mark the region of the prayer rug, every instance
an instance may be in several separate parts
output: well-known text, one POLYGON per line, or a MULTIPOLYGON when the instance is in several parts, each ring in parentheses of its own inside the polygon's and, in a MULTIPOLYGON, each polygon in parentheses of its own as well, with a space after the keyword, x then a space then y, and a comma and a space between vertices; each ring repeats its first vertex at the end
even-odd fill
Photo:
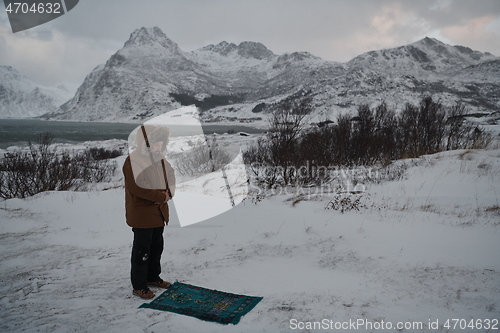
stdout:
POLYGON ((257 297, 233 294, 204 288, 178 282, 175 282, 159 296, 151 302, 142 304, 139 308, 149 308, 164 311, 168 311, 198 318, 202 320, 220 323, 226 325, 230 323, 236 325, 240 320, 240 318, 252 310, 264 297, 257 297))

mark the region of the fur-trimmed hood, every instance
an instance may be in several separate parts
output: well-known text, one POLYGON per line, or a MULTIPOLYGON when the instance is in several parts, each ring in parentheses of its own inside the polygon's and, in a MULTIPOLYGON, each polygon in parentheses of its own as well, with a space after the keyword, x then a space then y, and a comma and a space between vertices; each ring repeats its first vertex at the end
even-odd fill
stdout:
MULTIPOLYGON (((150 144, 161 141, 163 142, 162 153, 164 153, 169 142, 170 138, 170 129, 166 127, 149 125, 143 125, 145 129, 146 133, 148 139, 150 144)), ((136 146, 139 153, 143 155, 147 155, 148 153, 146 142, 143 133, 142 128, 139 128, 136 134, 136 146)))

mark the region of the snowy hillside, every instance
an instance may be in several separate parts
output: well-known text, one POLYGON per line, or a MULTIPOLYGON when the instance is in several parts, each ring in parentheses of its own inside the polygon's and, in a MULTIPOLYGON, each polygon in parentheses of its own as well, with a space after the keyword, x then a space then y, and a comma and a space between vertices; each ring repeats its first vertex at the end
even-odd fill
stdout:
POLYGON ((53 112, 62 104, 72 98, 71 94, 63 85, 56 88, 40 86, 31 81, 15 69, 9 66, 0 66, 0 118, 21 118, 36 117, 48 112, 53 112))
POLYGON ((431 38, 425 38, 412 44, 395 48, 365 53, 343 64, 324 60, 306 52, 295 52, 277 55, 259 42, 242 42, 238 45, 224 41, 216 45, 212 44, 190 52, 183 51, 159 29, 155 27, 136 29, 123 47, 103 65, 96 68, 86 79, 72 100, 65 104, 56 113, 46 114, 47 118, 89 121, 121 121, 140 122, 185 105, 195 104, 203 110, 202 121, 227 123, 250 122, 260 126, 265 125, 267 117, 279 101, 305 92, 312 97, 314 106, 313 120, 318 121, 335 118, 337 114, 356 110, 358 105, 378 103, 384 99, 392 109, 400 110, 407 102, 414 103, 424 95, 432 95, 447 106, 461 100, 472 112, 495 113, 500 107, 500 82, 498 78, 498 57, 461 46, 451 46, 431 38))
POLYGON ((449 74, 469 66, 476 65, 485 61, 498 60, 498 58, 489 53, 482 53, 463 46, 451 46, 441 42, 436 39, 427 37, 419 41, 408 45, 395 48, 368 52, 357 57, 348 62, 348 66, 354 66, 368 68, 375 70, 382 73, 397 75, 403 74, 420 77, 432 76, 438 74, 449 74))
POLYGON ((56 112, 47 114, 46 118, 92 121, 127 121, 138 122, 177 108, 181 105, 200 103, 203 109, 209 109, 221 105, 234 105, 242 102, 247 105, 268 98, 274 99, 293 93, 302 85, 316 80, 314 76, 309 77, 312 68, 320 72, 330 73, 338 66, 304 52, 280 55, 276 55, 259 42, 243 42, 238 45, 222 42, 217 45, 210 45, 191 52, 184 52, 159 29, 155 27, 150 29, 142 28, 133 32, 123 48, 111 57, 105 65, 99 66, 88 76, 73 98, 65 104, 56 112))
MULTIPOLYGON (((124 219, 124 194, 120 172, 113 183, 100 186, 89 192, 46 192, 25 200, 13 199, 0 203, 0 328, 1 332, 38 331, 65 332, 309 332, 314 330, 298 329, 314 322, 342 323, 359 320, 368 325, 417 325, 418 329, 403 329, 402 332, 449 332, 468 331, 445 328, 446 320, 456 318, 471 322, 500 319, 500 246, 499 237, 500 149, 451 151, 395 163, 392 170, 403 172, 397 180, 389 180, 382 169, 369 183, 359 179, 364 187, 359 212, 325 209, 334 193, 296 193, 292 188, 256 203, 250 197, 230 211, 198 224, 181 228, 174 215, 165 232, 165 250, 162 260, 164 280, 184 282, 208 288, 265 297, 237 326, 225 326, 171 313, 138 308, 144 301, 132 295, 129 276, 132 233, 124 219)), ((361 325, 355 332, 396 331, 367 329, 361 325)), ((192 203, 198 209, 203 210, 203 203, 192 203)), ((119 165, 125 160, 123 155, 117 159, 119 165)))

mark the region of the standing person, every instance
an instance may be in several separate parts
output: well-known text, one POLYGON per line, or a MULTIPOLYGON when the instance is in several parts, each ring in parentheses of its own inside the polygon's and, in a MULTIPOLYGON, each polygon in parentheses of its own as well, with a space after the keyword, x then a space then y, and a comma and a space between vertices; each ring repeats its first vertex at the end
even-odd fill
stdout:
POLYGON ((168 201, 172 199, 175 189, 175 176, 173 168, 163 157, 169 140, 170 131, 165 127, 146 125, 137 131, 136 140, 137 149, 132 152, 126 159, 123 166, 123 171, 125 183, 125 196, 126 222, 132 229, 134 236, 131 259, 131 280, 133 288, 133 293, 142 298, 149 299, 156 295, 147 287, 151 285, 167 289, 171 284, 160 279, 161 267, 160 261, 164 246, 163 232, 165 223, 169 223, 169 212, 168 201))

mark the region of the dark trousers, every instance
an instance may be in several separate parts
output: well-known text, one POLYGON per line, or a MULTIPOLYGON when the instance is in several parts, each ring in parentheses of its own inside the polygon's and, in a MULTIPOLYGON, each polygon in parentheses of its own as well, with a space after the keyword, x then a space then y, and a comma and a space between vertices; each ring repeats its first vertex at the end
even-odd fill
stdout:
POLYGON ((134 235, 131 260, 131 277, 132 285, 135 290, 141 290, 147 288, 147 282, 156 282, 159 278, 161 271, 161 266, 160 261, 164 246, 164 242, 163 235, 164 227, 159 227, 157 228, 148 228, 146 229, 132 228, 134 235))

